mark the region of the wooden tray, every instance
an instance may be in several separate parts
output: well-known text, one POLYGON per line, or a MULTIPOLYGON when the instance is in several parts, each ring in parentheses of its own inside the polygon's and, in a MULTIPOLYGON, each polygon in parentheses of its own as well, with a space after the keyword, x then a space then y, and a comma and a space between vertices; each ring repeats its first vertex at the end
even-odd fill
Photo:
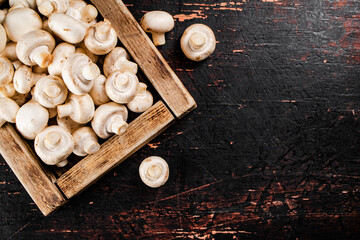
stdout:
POLYGON ((160 53, 121 0, 91 0, 103 17, 111 22, 120 40, 162 98, 147 111, 130 123, 127 132, 120 136, 114 136, 104 143, 98 153, 86 157, 64 173, 59 177, 52 172, 48 166, 43 165, 34 152, 33 148, 24 141, 16 130, 13 125, 7 123, 0 130, 0 153, 44 215, 48 215, 63 205, 71 198, 85 189, 103 175, 122 162, 157 136, 178 119, 184 116, 196 107, 196 103, 177 76, 171 69, 160 53))

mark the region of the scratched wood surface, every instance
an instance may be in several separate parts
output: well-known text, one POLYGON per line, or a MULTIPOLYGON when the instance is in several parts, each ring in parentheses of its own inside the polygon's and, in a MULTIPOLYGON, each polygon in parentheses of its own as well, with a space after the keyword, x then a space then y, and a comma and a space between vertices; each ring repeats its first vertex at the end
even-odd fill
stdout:
POLYGON ((337 1, 333 0, 255 0, 241 1, 197 0, 141 0, 135 1, 125 0, 137 20, 148 10, 162 9, 175 15, 176 27, 168 36, 168 42, 160 51, 198 103, 198 108, 104 177, 56 213, 44 218, 8 166, 1 159, 0 172, 0 230, 4 239, 59 239, 63 238, 78 239, 176 239, 359 239, 360 233, 360 124, 359 120, 360 102, 360 2, 356 0, 337 1), (210 59, 197 64, 185 59, 179 47, 179 40, 185 28, 194 23, 205 23, 215 30, 218 41, 217 50, 210 59), (158 155, 166 158, 170 166, 170 177, 168 183, 160 189, 150 189, 143 185, 136 172, 142 159, 150 155, 158 155))

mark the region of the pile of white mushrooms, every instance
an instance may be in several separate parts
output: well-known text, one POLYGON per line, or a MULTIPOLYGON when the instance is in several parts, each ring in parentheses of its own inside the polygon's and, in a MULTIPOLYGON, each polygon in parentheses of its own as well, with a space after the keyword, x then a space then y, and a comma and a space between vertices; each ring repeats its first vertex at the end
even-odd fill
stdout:
POLYGON ((136 113, 141 113, 153 106, 153 96, 147 89, 147 85, 139 81, 137 76, 138 68, 137 64, 129 60, 129 56, 125 49, 117 46, 118 39, 115 31, 108 20, 97 21, 98 11, 94 6, 82 0, 9 0, 10 10, 4 9, 0 12, 0 128, 5 122, 15 123, 17 129, 26 140, 34 140, 35 152, 45 164, 63 167, 68 163, 67 158, 73 153, 78 156, 84 156, 96 153, 100 148, 98 138, 106 139, 115 134, 119 135, 127 130, 128 109, 136 113), (56 118, 56 125, 48 123, 51 118, 56 118))

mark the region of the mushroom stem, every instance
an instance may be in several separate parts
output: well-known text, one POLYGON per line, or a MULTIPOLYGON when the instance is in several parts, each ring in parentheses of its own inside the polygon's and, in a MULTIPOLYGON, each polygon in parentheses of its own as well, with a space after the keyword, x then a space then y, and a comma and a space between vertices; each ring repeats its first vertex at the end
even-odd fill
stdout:
POLYGON ((57 164, 55 165, 60 168, 64 167, 68 164, 68 160, 66 159, 62 161, 57 164))
POLYGON ((92 63, 85 65, 82 70, 82 74, 85 79, 89 81, 93 81, 94 80, 98 77, 99 77, 101 73, 99 68, 98 67, 95 63, 92 63))
POLYGON ((140 83, 138 87, 138 91, 137 95, 145 95, 146 94, 147 86, 146 84, 140 83))
POLYGON ((50 84, 44 88, 44 93, 51 98, 55 98, 59 96, 61 92, 61 88, 56 84, 54 83, 52 83, 50 84))
POLYGON ((110 122, 109 120, 111 129, 108 130, 108 132, 114 133, 118 135, 119 135, 125 132, 128 126, 128 124, 124 121, 122 117, 118 116, 117 116, 111 121, 110 122))
POLYGON ((57 109, 58 114, 59 118, 63 118, 71 115, 73 111, 73 107, 71 103, 69 101, 68 103, 58 106, 57 109))
POLYGON ((61 135, 59 133, 55 132, 51 132, 47 134, 44 140, 44 145, 47 149, 51 151, 55 151, 55 150, 59 145, 61 141, 61 135))
POLYGON ((95 39, 100 42, 103 42, 109 39, 110 32, 111 28, 111 25, 109 21, 106 20, 96 25, 95 30, 95 39))
POLYGON ((152 166, 148 168, 147 172, 149 176, 150 177, 154 179, 155 179, 161 176, 162 172, 162 169, 158 166, 156 165, 152 165, 152 166))
POLYGON ((98 142, 91 140, 87 140, 84 144, 84 151, 89 154, 93 154, 99 151, 100 149, 100 144, 98 142))
POLYGON ((118 90, 122 92, 125 90, 126 90, 126 88, 129 83, 129 76, 121 74, 120 74, 118 75, 117 75, 115 80, 114 81, 114 87, 118 90))
POLYGON ((166 42, 165 34, 163 33, 159 33, 153 32, 152 35, 153 41, 155 45, 156 46, 160 46, 165 44, 166 42))
POLYGON ((201 49, 204 45, 206 43, 206 39, 204 35, 198 32, 196 32, 192 34, 189 40, 189 44, 192 49, 196 51, 197 50, 201 49))
POLYGON ((53 59, 53 58, 47 46, 39 46, 32 50, 29 57, 30 59, 42 68, 44 68, 48 67, 51 63, 53 59))

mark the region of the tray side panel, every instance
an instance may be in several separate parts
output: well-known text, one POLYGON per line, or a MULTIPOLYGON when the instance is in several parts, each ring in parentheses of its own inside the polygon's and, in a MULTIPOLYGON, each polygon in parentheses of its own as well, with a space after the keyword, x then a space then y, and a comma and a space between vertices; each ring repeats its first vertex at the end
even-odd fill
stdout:
POLYGON ((162 101, 158 101, 154 106, 130 123, 127 131, 122 135, 113 137, 103 144, 100 151, 85 158, 60 177, 57 182, 58 186, 62 190, 66 197, 70 198, 79 193, 89 186, 103 175, 118 165, 139 149, 149 142, 167 128, 175 119, 171 113, 167 108, 162 101))
POLYGON ((64 204, 67 201, 57 187, 52 181, 55 181, 54 176, 45 170, 41 164, 33 151, 17 132, 13 126, 7 123, 7 124, 0 128, 0 152, 3 157, 38 207, 45 216, 64 204))
POLYGON ((166 103, 177 118, 181 118, 196 107, 196 102, 187 90, 183 84, 171 68, 150 39, 121 0, 109 0, 105 1, 101 0, 90 0, 96 6, 103 17, 109 20, 116 31, 119 38, 122 43, 137 63, 166 103))

